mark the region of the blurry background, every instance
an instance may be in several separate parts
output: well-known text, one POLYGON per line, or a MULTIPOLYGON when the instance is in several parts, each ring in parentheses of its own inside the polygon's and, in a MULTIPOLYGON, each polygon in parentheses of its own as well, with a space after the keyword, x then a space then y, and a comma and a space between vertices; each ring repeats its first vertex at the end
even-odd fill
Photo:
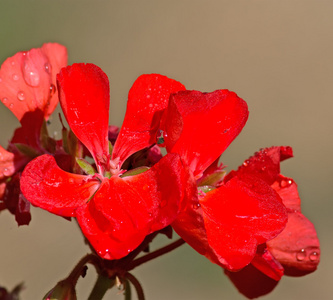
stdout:
MULTIPOLYGON (((128 91, 135 79, 142 73, 160 73, 180 81, 188 88, 207 92, 222 88, 233 90, 248 103, 250 111, 249 121, 240 135, 221 157, 229 169, 235 168, 261 147, 276 145, 291 145, 296 156, 282 164, 282 173, 296 180, 301 195, 303 213, 313 221, 318 231, 322 248, 321 263, 317 272, 302 278, 284 277, 274 291, 261 299, 332 299, 333 242, 332 237, 333 222, 332 213, 333 123, 332 119, 333 47, 333 1, 219 0, 118 1, 86 0, 30 1, 2 0, 0 4, 0 62, 19 51, 41 46, 44 42, 59 42, 68 47, 69 62, 91 62, 100 66, 109 76, 111 88, 110 123, 121 125, 125 110, 128 91)), ((34 208, 30 226, 18 228, 13 216, 6 212, 0 214, 0 284, 10 289, 23 280, 27 289, 21 294, 25 300, 41 299, 48 290, 67 275, 79 259, 88 252, 76 224, 34 208)), ((134 272, 142 283, 148 300, 189 299, 244 299, 223 274, 221 270, 186 245, 173 252, 142 266, 134 272)), ((0 144, 5 147, 18 123, 6 107, 0 106, 0 144)), ((95 277, 95 270, 90 267, 86 278, 79 281, 79 299, 85 299, 95 277)), ((124 299, 112 290, 108 299, 124 299)), ((53 122, 55 128, 60 128, 56 113, 53 122)), ((166 239, 160 238, 160 244, 167 243, 166 239)))

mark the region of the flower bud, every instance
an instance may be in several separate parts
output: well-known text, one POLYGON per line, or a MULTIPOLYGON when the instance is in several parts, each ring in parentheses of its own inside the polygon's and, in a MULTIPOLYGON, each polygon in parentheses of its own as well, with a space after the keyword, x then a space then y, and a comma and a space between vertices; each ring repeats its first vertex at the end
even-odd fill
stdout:
POLYGON ((57 285, 44 296, 43 300, 77 300, 75 289, 73 285, 69 282, 65 280, 58 282, 57 285))

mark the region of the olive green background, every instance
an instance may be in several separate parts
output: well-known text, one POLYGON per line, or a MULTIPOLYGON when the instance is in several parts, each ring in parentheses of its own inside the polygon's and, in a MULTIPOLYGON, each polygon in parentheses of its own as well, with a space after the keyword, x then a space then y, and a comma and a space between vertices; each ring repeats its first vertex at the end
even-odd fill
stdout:
MULTIPOLYGON (((250 112, 249 120, 243 131, 223 155, 222 159, 229 169, 235 168, 261 147, 276 145, 291 145, 296 156, 282 164, 282 173, 295 179, 298 184, 302 200, 303 213, 315 223, 322 245, 321 263, 317 272, 302 278, 284 277, 274 291, 261 299, 322 299, 327 300, 332 298, 333 245, 332 241, 333 143, 332 99, 333 67, 333 1, 259 0, 214 0, 123 1, 79 0, 20 0, 0 0, 0 62, 19 51, 41 46, 44 42, 58 42, 67 46, 70 64, 76 62, 90 62, 99 65, 107 74, 110 80, 111 94, 110 123, 120 125, 125 113, 127 94, 131 85, 140 74, 156 72, 181 81, 188 88, 207 92, 222 88, 233 90, 248 103, 250 112)), ((13 217, 6 212, 0 213, 0 284, 10 288, 24 280, 26 288, 22 294, 24 300, 38 300, 59 280, 65 277, 76 263, 88 250, 84 243, 77 225, 33 207, 31 226, 18 228, 13 217)), ((173 252, 143 266, 134 272, 142 283, 148 300, 191 299, 244 299, 223 274, 221 270, 186 245, 173 252)), ((5 147, 18 123, 6 107, 0 106, 0 144, 5 147)), ((95 270, 90 267, 86 278, 79 281, 79 299, 85 299, 95 277, 95 270)), ((123 299, 115 290, 108 293, 108 299, 123 299)), ((53 117, 52 131, 59 130, 58 117, 53 117)), ((167 243, 166 238, 160 238, 157 244, 167 243)))

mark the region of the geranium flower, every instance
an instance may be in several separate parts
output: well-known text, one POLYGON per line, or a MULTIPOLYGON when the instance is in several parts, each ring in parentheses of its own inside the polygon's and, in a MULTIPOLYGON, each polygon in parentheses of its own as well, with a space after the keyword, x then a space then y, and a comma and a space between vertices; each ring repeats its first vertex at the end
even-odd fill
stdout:
POLYGON ((12 57, 5 60, 0 69, 0 98, 2 103, 12 111, 12 112, 21 123, 21 127, 16 130, 7 150, 0 146, 0 210, 7 208, 10 212, 14 214, 19 225, 28 224, 31 218, 29 208, 29 204, 20 192, 20 175, 18 172, 22 171, 23 167, 34 157, 42 153, 49 151, 48 146, 49 142, 45 132, 41 134, 41 129, 44 121, 48 119, 58 103, 58 96, 55 85, 56 81, 56 75, 67 63, 67 51, 65 47, 59 44, 53 43, 48 43, 39 48, 19 52, 12 57))
POLYGON ((219 265, 233 271, 241 269, 250 263, 256 255, 257 246, 277 236, 285 227, 287 220, 286 210, 278 194, 263 180, 250 174, 235 176, 231 179, 219 185, 221 177, 221 170, 217 168, 217 172, 209 170, 211 165, 215 166, 219 157, 241 130, 245 124, 248 116, 247 104, 234 93, 227 90, 219 90, 211 93, 203 93, 195 91, 181 91, 175 94, 171 95, 168 107, 163 118, 162 126, 166 148, 169 153, 178 153, 187 165, 200 186, 198 188, 199 194, 191 199, 172 225, 176 232, 197 251, 219 265), (218 174, 217 179, 213 177, 218 174))
POLYGON ((285 229, 275 238, 260 246, 251 264, 239 272, 234 273, 226 272, 229 277, 239 290, 243 294, 250 298, 254 298, 265 294, 271 291, 276 285, 283 275, 300 276, 310 273, 316 270, 320 260, 320 246, 316 231, 313 225, 301 212, 301 201, 297 190, 297 186, 293 179, 284 176, 280 174, 280 162, 293 156, 291 147, 272 147, 263 149, 247 160, 243 164, 237 171, 233 171, 226 177, 226 181, 235 176, 242 174, 250 174, 262 179, 274 189, 280 196, 284 204, 287 208, 288 216, 288 221, 285 229))
POLYGON ((190 174, 177 154, 168 154, 147 171, 133 170, 127 173, 121 167, 129 156, 155 143, 159 124, 158 117, 166 107, 170 93, 184 89, 183 85, 167 77, 155 74, 140 76, 130 89, 126 115, 111 156, 108 141, 109 82, 105 73, 98 67, 92 64, 75 64, 61 70, 57 78, 61 106, 68 123, 74 133, 90 152, 98 169, 93 174, 81 175, 66 172, 59 168, 54 158, 49 155, 40 156, 28 164, 22 175, 21 184, 24 195, 33 204, 63 217, 76 217, 83 233, 100 256, 107 259, 118 259, 125 256, 142 242, 145 236, 170 224, 177 216, 180 205, 184 198, 189 197, 196 191, 194 184, 191 190, 188 184, 190 174))

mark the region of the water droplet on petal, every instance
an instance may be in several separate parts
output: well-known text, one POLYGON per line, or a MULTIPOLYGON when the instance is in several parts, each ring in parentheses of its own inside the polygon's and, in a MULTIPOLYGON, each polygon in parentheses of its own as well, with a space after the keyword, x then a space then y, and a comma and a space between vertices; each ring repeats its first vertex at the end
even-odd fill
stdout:
POLYGON ((23 72, 23 77, 27 84, 33 87, 35 87, 39 86, 40 80, 40 76, 38 71, 32 62, 27 58, 24 63, 23 72))
POLYGON ((19 76, 17 74, 13 74, 12 77, 14 81, 15 81, 19 80, 19 76))
POLYGON ((306 254, 305 249, 304 249, 300 250, 300 251, 296 253, 296 258, 298 261, 302 261, 306 258, 306 254))
POLYGON ((2 101, 4 104, 7 103, 8 99, 6 97, 2 99, 2 101))
POLYGON ((73 178, 69 178, 69 183, 74 183, 74 179, 73 178))
POLYGON ((50 89, 50 96, 53 96, 55 94, 56 90, 56 86, 53 84, 51 84, 50 89))
POLYGON ((19 91, 17 95, 18 100, 22 101, 25 100, 25 96, 24 92, 20 91, 19 91))
POLYGON ((15 65, 15 61, 12 61, 11 64, 13 67, 15 65))
POLYGON ((45 63, 44 68, 46 72, 46 73, 50 74, 51 72, 51 65, 49 63, 45 63))
POLYGON ((150 95, 147 95, 146 98, 149 99, 150 99, 150 95))
POLYGON ((319 260, 319 256, 317 252, 312 252, 309 256, 310 261, 314 261, 312 262, 317 261, 319 260))
POLYGON ((8 106, 11 108, 13 108, 14 104, 12 103, 8 106))
POLYGON ((192 205, 194 206, 192 206, 194 210, 198 210, 196 209, 200 208, 201 205, 198 203, 194 204, 192 205))

